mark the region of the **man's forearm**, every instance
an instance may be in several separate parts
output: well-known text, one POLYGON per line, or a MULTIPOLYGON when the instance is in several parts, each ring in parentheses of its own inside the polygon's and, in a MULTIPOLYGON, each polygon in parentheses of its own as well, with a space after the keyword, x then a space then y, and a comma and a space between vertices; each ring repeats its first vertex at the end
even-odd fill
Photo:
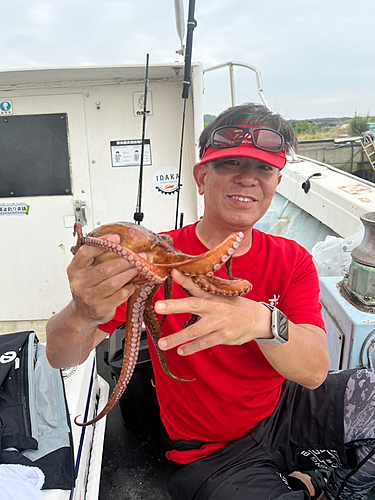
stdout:
POLYGON ((86 360, 92 350, 107 334, 97 329, 97 325, 80 316, 75 309, 74 302, 71 302, 67 307, 48 321, 46 329, 47 339, 46 353, 48 360, 52 367, 57 368, 67 368, 81 364, 86 360))
POLYGON ((271 365, 284 377, 310 389, 315 389, 325 380, 329 367, 329 359, 328 350, 326 342, 326 336, 323 330, 313 325, 295 325, 289 321, 289 341, 280 346, 258 345, 271 365))

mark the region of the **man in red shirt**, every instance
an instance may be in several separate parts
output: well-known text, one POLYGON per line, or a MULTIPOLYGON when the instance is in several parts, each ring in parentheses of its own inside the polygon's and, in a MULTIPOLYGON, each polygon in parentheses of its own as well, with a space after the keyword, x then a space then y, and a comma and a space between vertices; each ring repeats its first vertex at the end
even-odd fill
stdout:
MULTIPOLYGON (((267 498, 280 500, 308 498, 306 491, 291 491, 285 476, 297 470, 304 471, 317 468, 335 468, 326 488, 327 498, 353 499, 353 493, 362 494, 373 485, 366 472, 360 481, 346 479, 349 467, 345 444, 352 429, 358 426, 353 414, 347 423, 343 418, 348 398, 356 392, 347 390, 348 385, 371 387, 373 373, 341 372, 327 376, 329 360, 325 331, 320 313, 318 277, 310 255, 295 242, 267 235, 253 229, 254 224, 266 213, 281 178, 281 171, 285 164, 287 148, 297 146, 294 132, 285 120, 260 105, 248 104, 226 110, 203 131, 200 140, 200 162, 194 166, 193 173, 200 194, 204 195, 205 207, 203 218, 197 223, 170 233, 176 248, 188 254, 197 255, 215 247, 234 231, 240 231, 245 235, 232 259, 233 275, 250 281, 254 288, 244 297, 216 296, 203 291, 187 277, 173 270, 174 290, 172 300, 164 301, 160 290, 155 299, 155 313, 167 316, 159 346, 166 354, 168 366, 173 374, 190 382, 181 382, 171 379, 161 370, 154 347, 150 347, 162 419, 171 440, 171 450, 168 455, 178 469, 169 482, 168 487, 172 497, 186 500, 263 499, 267 498), (191 313, 201 319, 184 330, 182 326, 191 313), (187 298, 180 286, 191 293, 187 298)), ((124 303, 134 291, 131 281, 138 273, 126 260, 118 259, 93 267, 92 260, 103 251, 83 245, 68 268, 73 300, 65 309, 49 321, 47 329, 47 355, 53 367, 66 367, 82 363, 94 347, 124 321, 124 303)), ((356 440, 373 438, 369 425, 355 435, 356 440)), ((322 476, 314 473, 315 493, 322 489, 322 476)), ((118 235, 107 235, 106 240, 119 243, 118 235)), ((216 274, 225 278, 222 268, 216 274)))

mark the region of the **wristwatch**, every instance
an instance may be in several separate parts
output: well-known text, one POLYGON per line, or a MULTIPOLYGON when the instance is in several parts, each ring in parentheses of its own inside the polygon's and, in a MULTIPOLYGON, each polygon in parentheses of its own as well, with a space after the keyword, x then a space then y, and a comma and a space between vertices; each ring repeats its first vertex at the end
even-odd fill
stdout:
POLYGON ((272 312, 271 323, 271 328, 273 339, 254 339, 258 344, 265 345, 281 345, 287 342, 289 338, 288 327, 288 320, 284 314, 275 307, 265 302, 260 302, 265 306, 272 312))

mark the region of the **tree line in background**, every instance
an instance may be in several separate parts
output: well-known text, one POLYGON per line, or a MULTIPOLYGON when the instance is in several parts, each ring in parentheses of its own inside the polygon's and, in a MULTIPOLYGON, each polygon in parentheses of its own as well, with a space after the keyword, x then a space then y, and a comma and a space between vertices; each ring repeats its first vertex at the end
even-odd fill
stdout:
POLYGON ((320 120, 290 120, 291 125, 295 131, 299 140, 333 138, 347 136, 359 136, 363 133, 369 130, 369 123, 375 122, 375 117, 368 114, 364 116, 356 113, 353 118, 336 119, 339 123, 332 123, 332 119, 320 120))
MULTIPOLYGON (((349 136, 359 136, 364 132, 369 131, 369 123, 375 123, 375 116, 371 116, 367 113, 366 117, 356 113, 354 117, 316 119, 314 120, 290 120, 289 122, 293 128, 299 140, 328 139, 349 136)), ((208 125, 215 117, 214 115, 206 114, 204 116, 204 126, 208 125)))

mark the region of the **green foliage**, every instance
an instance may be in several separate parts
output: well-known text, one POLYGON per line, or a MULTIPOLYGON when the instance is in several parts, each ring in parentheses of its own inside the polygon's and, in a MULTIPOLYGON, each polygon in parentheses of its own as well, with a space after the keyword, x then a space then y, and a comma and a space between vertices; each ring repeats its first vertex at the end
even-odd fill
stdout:
POLYGON ((207 114, 205 114, 204 117, 204 127, 205 127, 215 119, 216 117, 215 115, 207 114))
POLYGON ((370 120, 370 117, 368 113, 366 117, 359 115, 358 116, 356 112, 355 115, 351 121, 350 124, 350 130, 353 135, 358 136, 362 134, 364 132, 368 130, 368 124, 370 120))
POLYGON ((324 119, 323 123, 315 124, 310 123, 307 119, 303 120, 291 120, 290 124, 294 130, 297 136, 298 140, 306 140, 323 139, 333 137, 334 132, 334 128, 329 126, 324 119))
POLYGON ((326 128, 326 124, 321 125, 315 124, 310 124, 308 120, 306 119, 304 120, 292 120, 291 119, 290 124, 294 130, 297 135, 304 133, 305 134, 314 135, 323 128, 326 128))
POLYGON ((311 126, 308 121, 307 119, 303 120, 292 120, 290 121, 290 125, 291 125, 297 135, 304 132, 309 132, 311 128, 311 126))

